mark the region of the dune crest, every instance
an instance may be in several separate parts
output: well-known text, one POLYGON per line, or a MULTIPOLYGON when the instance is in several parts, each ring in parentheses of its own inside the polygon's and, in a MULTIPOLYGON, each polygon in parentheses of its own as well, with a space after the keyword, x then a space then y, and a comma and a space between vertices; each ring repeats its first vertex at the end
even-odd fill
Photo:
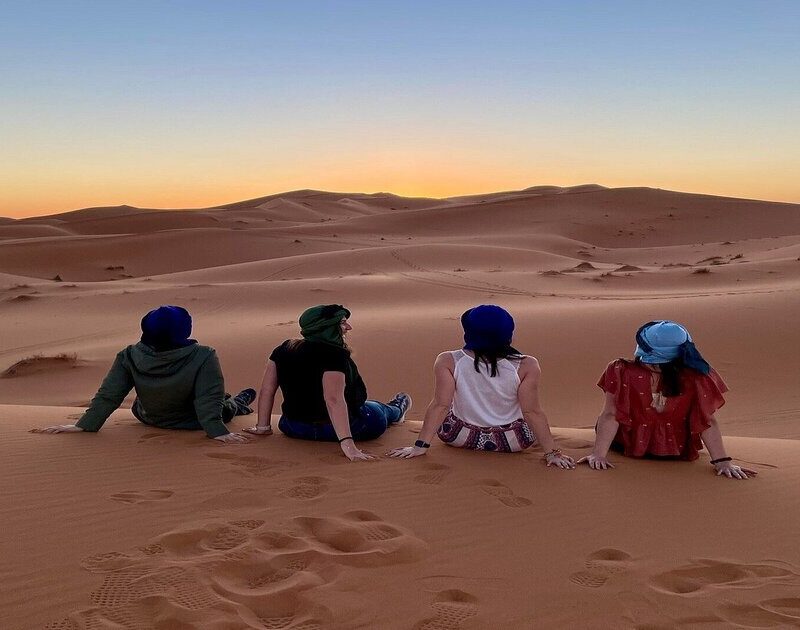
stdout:
MULTIPOLYGON (((0 519, 12 540, 1 557, 3 630, 108 628, 439 629, 564 627, 629 628, 799 627, 800 553, 797 548, 800 436, 796 314, 800 309, 800 205, 591 184, 564 188, 548 186, 440 199, 301 190, 200 209, 91 208, 24 220, 0 220, 0 441, 6 492, 0 519), (760 473, 757 479, 737 482, 714 477, 705 451, 696 463, 614 459, 613 472, 546 469, 538 447, 516 456, 470 454, 435 443, 423 459, 350 464, 332 444, 298 442, 277 434, 238 446, 223 446, 194 433, 153 430, 132 417, 130 394, 98 434, 36 435, 26 430, 79 419, 119 350, 139 339, 141 315, 162 303, 183 305, 193 315, 193 337, 217 350, 229 392, 258 386, 269 352, 283 340, 299 336, 297 317, 308 305, 342 303, 352 311, 350 343, 371 397, 385 401, 402 389, 416 400, 407 421, 364 448, 376 454, 415 441, 432 388, 432 365, 438 353, 464 344, 459 315, 477 303, 501 304, 515 317, 514 347, 537 357, 542 367, 541 397, 560 448, 577 458, 590 452, 604 394, 594 385, 610 360, 633 353, 635 329, 648 320, 667 318, 681 321, 731 389, 718 415, 730 455, 760 473)), ((253 416, 234 419, 235 431, 254 424, 253 416)))

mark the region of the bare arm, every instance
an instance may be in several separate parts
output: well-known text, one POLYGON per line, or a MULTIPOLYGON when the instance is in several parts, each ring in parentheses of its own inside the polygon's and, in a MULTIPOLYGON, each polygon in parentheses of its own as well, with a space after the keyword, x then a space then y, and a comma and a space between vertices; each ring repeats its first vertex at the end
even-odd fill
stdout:
POLYGON ((709 453, 711 459, 714 460, 727 456, 724 446, 721 432, 716 418, 712 415, 711 420, 711 426, 701 433, 701 438, 709 453))
POLYGON ((708 451, 712 461, 720 459, 727 459, 714 465, 718 476, 723 475, 730 478, 741 479, 745 479, 757 475, 757 471, 732 464, 732 461, 727 456, 724 446, 721 431, 716 419, 712 414, 711 419, 711 426, 701 433, 701 438, 708 451))
POLYGON ((422 428, 419 435, 419 439, 425 442, 430 443, 450 410, 455 392, 454 365, 452 354, 448 352, 439 355, 434 364, 434 395, 427 408, 424 416, 422 428))
POLYGON ((553 464, 562 468, 571 468, 575 466, 571 458, 560 453, 552 436, 547 417, 541 406, 539 398, 539 387, 541 376, 541 369, 537 360, 533 357, 524 357, 519 369, 520 384, 518 390, 518 398, 524 419, 531 428, 538 441, 544 449, 548 466, 553 464))
POLYGON ((348 411, 344 395, 345 389, 345 373, 336 371, 324 371, 322 378, 323 394, 327 410, 337 436, 340 441, 340 446, 345 455, 352 461, 373 459, 375 458, 357 448, 352 438, 348 411))
POLYGON ((598 418, 596 428, 596 439, 593 451, 590 455, 580 458, 577 463, 586 463, 592 468, 598 470, 603 470, 615 467, 607 459, 607 455, 610 447, 618 431, 619 424, 616 418, 616 408, 614 394, 606 392, 604 408, 598 418))
POLYGON ((526 357, 522 362, 519 370, 520 382, 518 393, 518 397, 524 418, 531 428, 538 441, 546 452, 555 450, 556 446, 551 433, 548 420, 541 406, 539 399, 539 385, 541 374, 541 370, 537 360, 532 357, 526 357))
POLYGON ((616 418, 616 409, 614 395, 610 393, 606 393, 605 398, 605 405, 598 419, 596 433, 597 433, 595 445, 593 452, 594 456, 605 458, 619 428, 619 424, 616 418))
MULTIPOLYGON (((445 352, 438 355, 434 364, 434 395, 426 410, 423 421, 423 425, 418 438, 423 442, 430 444, 439 428, 450 410, 455 392, 454 361, 451 352, 445 352)), ((427 448, 412 446, 394 449, 388 454, 394 457, 409 458, 427 454, 427 448)))
POLYGON ((258 421, 255 427, 244 429, 246 432, 258 435, 272 435, 271 417, 275 396, 278 388, 277 367, 273 360, 268 360, 262 380, 258 398, 258 421))

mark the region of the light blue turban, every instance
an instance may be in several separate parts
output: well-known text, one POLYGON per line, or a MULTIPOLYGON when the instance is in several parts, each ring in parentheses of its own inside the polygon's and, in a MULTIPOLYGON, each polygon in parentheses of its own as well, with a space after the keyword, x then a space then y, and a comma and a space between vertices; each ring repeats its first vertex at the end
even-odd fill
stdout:
POLYGON ((636 334, 637 345, 634 354, 642 363, 651 364, 661 364, 670 362, 678 358, 682 359, 684 365, 701 373, 706 374, 710 371, 710 367, 697 350, 687 329, 678 323, 667 320, 651 321, 641 327, 636 334))

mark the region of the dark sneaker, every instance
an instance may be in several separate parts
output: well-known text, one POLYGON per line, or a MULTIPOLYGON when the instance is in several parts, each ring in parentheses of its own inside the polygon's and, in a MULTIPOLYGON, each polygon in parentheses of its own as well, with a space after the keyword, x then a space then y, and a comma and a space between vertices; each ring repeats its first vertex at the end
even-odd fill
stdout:
POLYGON ((397 407, 401 410, 401 416, 394 424, 399 424, 404 422, 406 414, 410 409, 412 405, 412 399, 410 395, 404 392, 398 393, 389 401, 385 404, 397 407))
POLYGON ((250 406, 256 398, 256 391, 251 388, 247 388, 238 393, 233 399, 236 404, 237 410, 237 415, 248 415, 253 413, 254 411, 250 406))

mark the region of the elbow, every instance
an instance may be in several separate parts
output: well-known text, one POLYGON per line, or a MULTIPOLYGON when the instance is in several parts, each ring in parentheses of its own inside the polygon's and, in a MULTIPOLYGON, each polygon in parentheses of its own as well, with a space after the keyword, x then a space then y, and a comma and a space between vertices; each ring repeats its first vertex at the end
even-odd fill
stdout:
POLYGON ((618 424, 615 414, 610 412, 604 412, 599 415, 597 423, 598 427, 601 426, 613 426, 618 424))
POLYGON ((443 415, 450 411, 451 404, 440 401, 432 400, 428 407, 428 411, 434 413, 443 415))
POLYGON ((344 404, 344 397, 338 393, 336 394, 324 395, 324 402, 328 408, 334 408, 344 404))

